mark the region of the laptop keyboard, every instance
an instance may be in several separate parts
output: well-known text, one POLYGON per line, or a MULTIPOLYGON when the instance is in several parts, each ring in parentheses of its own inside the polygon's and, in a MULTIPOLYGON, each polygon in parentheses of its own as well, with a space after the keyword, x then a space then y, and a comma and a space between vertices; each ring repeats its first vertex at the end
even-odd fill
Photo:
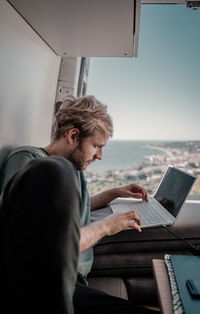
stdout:
MULTIPOLYGON (((134 211, 135 209, 141 218, 142 224, 142 225, 158 223, 161 222, 162 224, 164 220, 166 220, 159 212, 160 207, 155 203, 153 206, 150 202, 146 203, 142 202, 140 203, 136 203, 135 206, 128 206, 130 210, 134 207, 134 211)), ((131 205, 130 203, 129 205, 131 205)))
POLYGON ((166 211, 167 212, 161 210, 163 209, 161 208, 159 203, 153 198, 146 203, 146 202, 127 203, 119 204, 115 204, 111 205, 112 211, 115 212, 120 211, 131 210, 135 210, 139 215, 141 219, 141 226, 159 224, 170 222, 170 217, 168 216, 172 216, 166 211), (123 210, 122 209, 123 206, 123 210))

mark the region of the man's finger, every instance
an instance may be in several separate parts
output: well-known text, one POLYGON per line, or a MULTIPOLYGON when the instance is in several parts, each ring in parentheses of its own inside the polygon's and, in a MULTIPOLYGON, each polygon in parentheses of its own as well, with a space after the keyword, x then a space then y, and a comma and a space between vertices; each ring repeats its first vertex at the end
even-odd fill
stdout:
POLYGON ((128 220, 134 220, 138 223, 137 224, 141 225, 141 219, 139 215, 138 215, 136 211, 129 211, 129 217, 130 219, 128 220))
POLYGON ((148 195, 146 190, 142 188, 141 192, 142 194, 142 200, 147 201, 148 201, 148 195))
POLYGON ((137 223, 133 222, 130 222, 130 223, 129 227, 133 228, 139 231, 140 233, 142 231, 140 227, 137 223))
POLYGON ((143 199, 143 197, 142 193, 138 193, 140 192, 136 193, 132 193, 132 196, 135 198, 139 199, 143 199))

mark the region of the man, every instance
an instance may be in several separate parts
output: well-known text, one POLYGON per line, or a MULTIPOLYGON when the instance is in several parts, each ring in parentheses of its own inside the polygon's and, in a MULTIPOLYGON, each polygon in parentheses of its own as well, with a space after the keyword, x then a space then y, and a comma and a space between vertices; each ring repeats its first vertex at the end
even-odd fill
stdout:
POLYGON ((3 189, 2 201, 3 205, 3 215, 5 223, 3 259, 5 268, 4 277, 6 284, 6 293, 14 299, 14 307, 9 304, 8 313, 15 309, 19 309, 21 313, 74 313, 86 313, 149 313, 146 309, 135 307, 127 301, 122 299, 113 297, 91 288, 87 287, 86 278, 91 268, 93 260, 93 252, 92 248, 96 242, 106 235, 113 235, 129 227, 141 231, 140 226, 141 220, 135 211, 114 214, 98 222, 90 224, 90 210, 102 208, 117 197, 133 197, 148 200, 146 190, 134 184, 111 189, 92 197, 90 202, 83 173, 89 164, 97 159, 102 159, 102 150, 113 131, 112 121, 107 111, 107 107, 92 97, 83 97, 79 99, 69 96, 64 102, 55 116, 51 143, 44 148, 32 147, 22 147, 13 151, 8 158, 3 173, 2 183, 3 189), (75 288, 76 277, 78 278, 75 288), (81 254, 78 254, 78 247, 81 254))

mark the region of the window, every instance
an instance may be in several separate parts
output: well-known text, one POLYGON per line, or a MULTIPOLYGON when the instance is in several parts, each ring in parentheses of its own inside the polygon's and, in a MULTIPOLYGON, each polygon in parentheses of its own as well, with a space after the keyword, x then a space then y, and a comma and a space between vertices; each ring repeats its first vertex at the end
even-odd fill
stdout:
MULTIPOLYGON (((104 156, 102 161, 96 161, 89 167, 86 173, 90 192, 95 193, 113 185, 134 182, 145 185, 149 193, 153 193, 156 186, 168 164, 172 164, 198 175, 200 171, 200 108, 199 104, 200 94, 199 86, 200 78, 200 10, 193 10, 183 5, 142 5, 141 15, 138 58, 91 58, 89 70, 87 94, 92 94, 107 105, 114 122, 114 136, 104 149, 104 156)), ((200 179, 198 179, 191 193, 200 194, 200 179)))

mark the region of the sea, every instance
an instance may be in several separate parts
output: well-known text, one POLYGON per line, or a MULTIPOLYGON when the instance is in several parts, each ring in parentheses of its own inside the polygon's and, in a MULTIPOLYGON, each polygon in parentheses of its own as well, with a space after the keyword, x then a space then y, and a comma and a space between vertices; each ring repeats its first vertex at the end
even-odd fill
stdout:
POLYGON ((120 169, 129 167, 139 163, 141 163, 147 160, 147 156, 159 154, 163 154, 165 153, 161 150, 153 148, 160 145, 164 141, 146 141, 124 140, 110 140, 103 149, 103 156, 102 160, 97 160, 87 167, 87 171, 99 172, 103 172, 109 170, 120 169))

